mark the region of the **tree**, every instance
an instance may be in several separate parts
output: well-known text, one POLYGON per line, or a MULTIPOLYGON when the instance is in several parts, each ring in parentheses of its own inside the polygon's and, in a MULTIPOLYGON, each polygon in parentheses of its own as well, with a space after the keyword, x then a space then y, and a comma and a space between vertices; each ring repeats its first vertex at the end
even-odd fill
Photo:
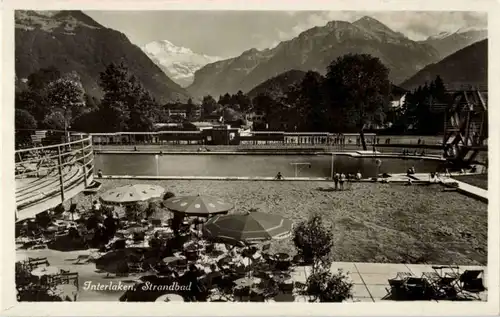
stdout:
POLYGON ((352 293, 354 285, 345 273, 341 269, 336 273, 331 272, 330 267, 326 268, 322 268, 308 276, 305 284, 299 288, 299 292, 304 295, 311 297, 313 302, 319 301, 320 302, 342 302, 347 299, 352 298, 352 293))
POLYGON ((17 109, 16 107, 15 112, 15 129, 18 130, 33 130, 37 128, 37 122, 33 115, 31 115, 27 110, 21 109, 17 109))
POLYGON ((310 71, 307 72, 299 86, 299 98, 297 107, 299 111, 300 117, 304 119, 303 128, 309 131, 323 131, 328 130, 327 110, 324 106, 322 88, 323 77, 319 73, 310 71))
POLYGON ((255 112, 259 113, 264 114, 265 120, 266 123, 270 123, 271 117, 275 109, 276 103, 272 98, 265 94, 260 94, 254 98, 252 102, 253 103, 255 112))
POLYGON ((36 92, 29 90, 26 91, 16 92, 15 97, 15 109, 22 109, 28 111, 38 122, 42 122, 47 113, 46 100, 44 94, 43 96, 40 92, 36 92))
POLYGON ((208 95, 204 97, 203 96, 202 105, 202 116, 205 117, 211 114, 216 109, 217 105, 217 103, 213 97, 209 95, 208 95))
POLYGON ((67 120, 63 112, 59 110, 55 110, 47 115, 43 121, 43 126, 54 130, 65 130, 67 122, 67 120))
POLYGON ((100 86, 104 93, 101 103, 101 113, 103 120, 107 124, 102 128, 111 132, 124 131, 128 128, 127 124, 130 117, 130 111, 128 106, 132 93, 132 87, 127 69, 124 64, 118 64, 111 63, 106 68, 104 72, 100 73, 100 86))
POLYGON ((32 131, 37 128, 37 122, 35 118, 26 110, 22 109, 17 109, 16 107, 15 112, 15 126, 16 134, 15 132, 16 144, 30 142, 30 138, 32 131))
POLYGON ((193 103, 192 99, 190 98, 189 98, 186 105, 186 118, 189 120, 193 119, 195 113, 196 107, 193 103))
POLYGON ((388 77, 389 73, 388 68, 383 65, 379 59, 367 54, 349 54, 338 58, 328 66, 325 85, 325 89, 328 94, 328 101, 330 108, 339 109, 342 116, 341 121, 355 125, 360 133, 361 142, 365 151, 367 149, 364 134, 365 127, 368 123, 380 121, 383 117, 383 111, 389 100, 391 84, 388 77))
POLYGON ((40 69, 37 71, 29 75, 27 79, 28 79, 27 83, 29 90, 33 91, 37 91, 42 90, 50 83, 58 79, 62 76, 61 72, 54 66, 49 67, 40 69))
POLYGON ((48 84, 47 89, 47 100, 53 111, 49 114, 51 116, 57 113, 59 114, 59 119, 63 119, 63 128, 66 132, 76 117, 84 112, 85 101, 84 97, 85 93, 82 84, 78 81, 68 78, 60 78, 48 84))
POLYGON ((236 94, 232 96, 232 104, 235 105, 235 104, 239 105, 240 111, 242 111, 244 113, 249 111, 252 105, 251 102, 250 98, 240 90, 236 94))
POLYGON ((232 104, 232 100, 231 95, 230 96, 227 92, 225 95, 219 97, 219 99, 218 103, 223 106, 227 106, 232 104))
POLYGON ((321 214, 315 213, 310 216, 308 220, 300 223, 294 230, 294 235, 293 240, 298 252, 307 264, 312 264, 313 271, 324 265, 328 266, 332 262, 331 253, 333 246, 333 233, 332 228, 324 223, 324 220, 321 214))
POLYGON ((224 121, 233 121, 233 122, 241 119, 242 121, 243 117, 240 113, 233 109, 229 108, 225 108, 224 110, 223 108, 223 117, 224 121))

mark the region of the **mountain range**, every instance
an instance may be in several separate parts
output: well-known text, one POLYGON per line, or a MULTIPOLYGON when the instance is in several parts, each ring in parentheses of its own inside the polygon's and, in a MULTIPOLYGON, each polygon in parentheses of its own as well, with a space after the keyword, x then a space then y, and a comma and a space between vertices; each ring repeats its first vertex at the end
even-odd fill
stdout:
POLYGON ((106 66, 112 62, 117 63, 123 62, 128 68, 130 73, 136 76, 141 84, 161 103, 178 100, 187 100, 189 94, 182 88, 168 77, 140 48, 130 42, 124 34, 112 29, 104 27, 80 11, 15 11, 15 69, 18 87, 32 73, 41 68, 56 66, 62 73, 77 72, 88 95, 99 98, 103 95, 99 85, 99 73, 105 70, 106 66))
POLYGON ((428 37, 425 41, 421 41, 421 43, 428 44, 435 48, 438 52, 441 59, 446 57, 451 54, 459 50, 476 42, 486 39, 488 35, 487 29, 475 28, 462 28, 454 32, 443 32, 436 35, 428 37))
POLYGON ((251 49, 234 58, 225 59, 196 53, 186 48, 176 46, 165 40, 152 42, 141 48, 131 43, 123 33, 103 26, 80 11, 15 11, 15 52, 16 89, 22 89, 28 75, 41 68, 56 66, 62 73, 77 72, 88 94, 98 98, 103 97, 99 85, 99 75, 109 63, 125 63, 129 70, 159 102, 184 101, 191 97, 199 98, 205 95, 219 96, 228 93, 234 94, 239 90, 256 94, 276 89, 275 94, 283 94, 284 90, 291 82, 300 80, 304 72, 311 70, 324 74, 328 65, 336 58, 348 53, 367 53, 378 57, 390 70, 390 81, 407 89, 424 83, 439 74, 446 83, 464 82, 482 83, 487 81, 487 41, 475 42, 487 36, 486 29, 463 29, 430 37, 424 41, 412 41, 401 33, 392 30, 380 22, 370 17, 364 17, 354 22, 332 21, 324 26, 309 29, 290 40, 279 43, 276 47, 262 50, 251 49))
POLYGON ((427 66, 418 72, 400 85, 404 88, 409 90, 434 80, 438 74, 449 87, 458 89, 462 86, 469 86, 482 87, 487 86, 488 80, 488 40, 486 39, 472 44, 450 55, 438 62, 427 66))
POLYGON ((186 87, 193 83, 195 71, 208 64, 222 59, 219 57, 209 56, 202 54, 195 53, 188 48, 177 46, 167 40, 161 40, 149 43, 143 46, 142 49, 150 58, 157 65, 164 71, 167 76, 182 87, 186 87))
POLYGON ((196 72, 193 84, 186 89, 195 96, 200 96, 208 94, 219 95, 226 92, 233 93, 239 90, 247 92, 264 81, 286 71, 293 69, 306 71, 311 70, 324 74, 328 65, 336 58, 348 53, 364 53, 371 54, 379 58, 390 70, 390 79, 395 83, 401 82, 432 62, 439 60, 439 53, 430 45, 410 40, 401 33, 392 30, 377 20, 370 17, 364 17, 352 23, 341 21, 332 21, 322 27, 315 27, 303 32, 291 40, 282 42, 274 48, 262 50, 252 49, 246 51, 237 57, 220 61, 206 65, 196 72))

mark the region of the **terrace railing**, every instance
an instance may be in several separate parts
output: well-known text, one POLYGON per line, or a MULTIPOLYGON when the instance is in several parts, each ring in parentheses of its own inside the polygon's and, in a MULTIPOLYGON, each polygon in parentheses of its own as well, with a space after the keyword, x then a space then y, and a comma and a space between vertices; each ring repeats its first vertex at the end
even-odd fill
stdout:
MULTIPOLYGON (((28 218, 62 203, 82 191, 92 183, 94 170, 94 156, 91 136, 83 134, 70 134, 59 140, 68 142, 18 149, 15 153, 16 204, 17 209, 16 216, 18 220, 28 218)), ((45 144, 42 138, 38 144, 45 144)), ((48 143, 54 143, 53 139, 48 143)))

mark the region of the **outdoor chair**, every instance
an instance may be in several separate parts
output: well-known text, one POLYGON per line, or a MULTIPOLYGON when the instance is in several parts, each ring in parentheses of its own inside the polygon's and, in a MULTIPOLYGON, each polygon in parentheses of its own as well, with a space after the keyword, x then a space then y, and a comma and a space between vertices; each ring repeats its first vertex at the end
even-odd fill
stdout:
POLYGON ((138 262, 129 262, 128 264, 127 262, 128 270, 131 273, 141 273, 145 272, 144 268, 142 267, 142 263, 138 262))
POLYGON ((41 257, 39 258, 28 258, 27 264, 30 269, 31 270, 35 269, 43 265, 50 266, 50 264, 47 258, 45 257, 41 257))
POLYGON ((414 277, 410 277, 405 279, 403 284, 406 294, 408 300, 424 300, 429 299, 433 296, 430 291, 431 290, 430 286, 425 279, 421 278, 414 277))
POLYGON ((151 223, 154 227, 161 227, 162 225, 162 223, 160 219, 153 219, 152 218, 151 223))
POLYGON ((455 277, 445 276, 440 275, 436 272, 425 272, 422 276, 429 284, 429 285, 433 290, 434 295, 435 299, 452 299, 456 298, 457 292, 454 283, 456 279, 455 277))
POLYGON ((485 288, 483 278, 484 274, 484 270, 465 270, 459 278, 459 292, 464 295, 468 295, 476 299, 480 299, 479 294, 482 292, 486 291, 486 286, 485 288))

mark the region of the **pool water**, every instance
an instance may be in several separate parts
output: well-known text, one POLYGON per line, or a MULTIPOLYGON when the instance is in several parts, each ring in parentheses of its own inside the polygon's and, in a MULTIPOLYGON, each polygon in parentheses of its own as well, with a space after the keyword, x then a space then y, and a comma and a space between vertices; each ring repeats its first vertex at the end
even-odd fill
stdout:
POLYGON ((345 155, 268 155, 238 154, 234 155, 222 154, 199 155, 195 154, 169 155, 170 154, 159 155, 157 160, 152 154, 95 154, 95 171, 101 169, 105 175, 162 176, 201 176, 224 177, 274 177, 279 171, 285 177, 331 177, 332 167, 334 172, 356 174, 359 170, 364 177, 372 177, 379 173, 405 173, 409 167, 414 167, 417 173, 426 173, 435 172, 443 162, 430 160, 416 159, 378 158, 381 162, 380 168, 377 167, 377 158, 357 158, 345 155))

